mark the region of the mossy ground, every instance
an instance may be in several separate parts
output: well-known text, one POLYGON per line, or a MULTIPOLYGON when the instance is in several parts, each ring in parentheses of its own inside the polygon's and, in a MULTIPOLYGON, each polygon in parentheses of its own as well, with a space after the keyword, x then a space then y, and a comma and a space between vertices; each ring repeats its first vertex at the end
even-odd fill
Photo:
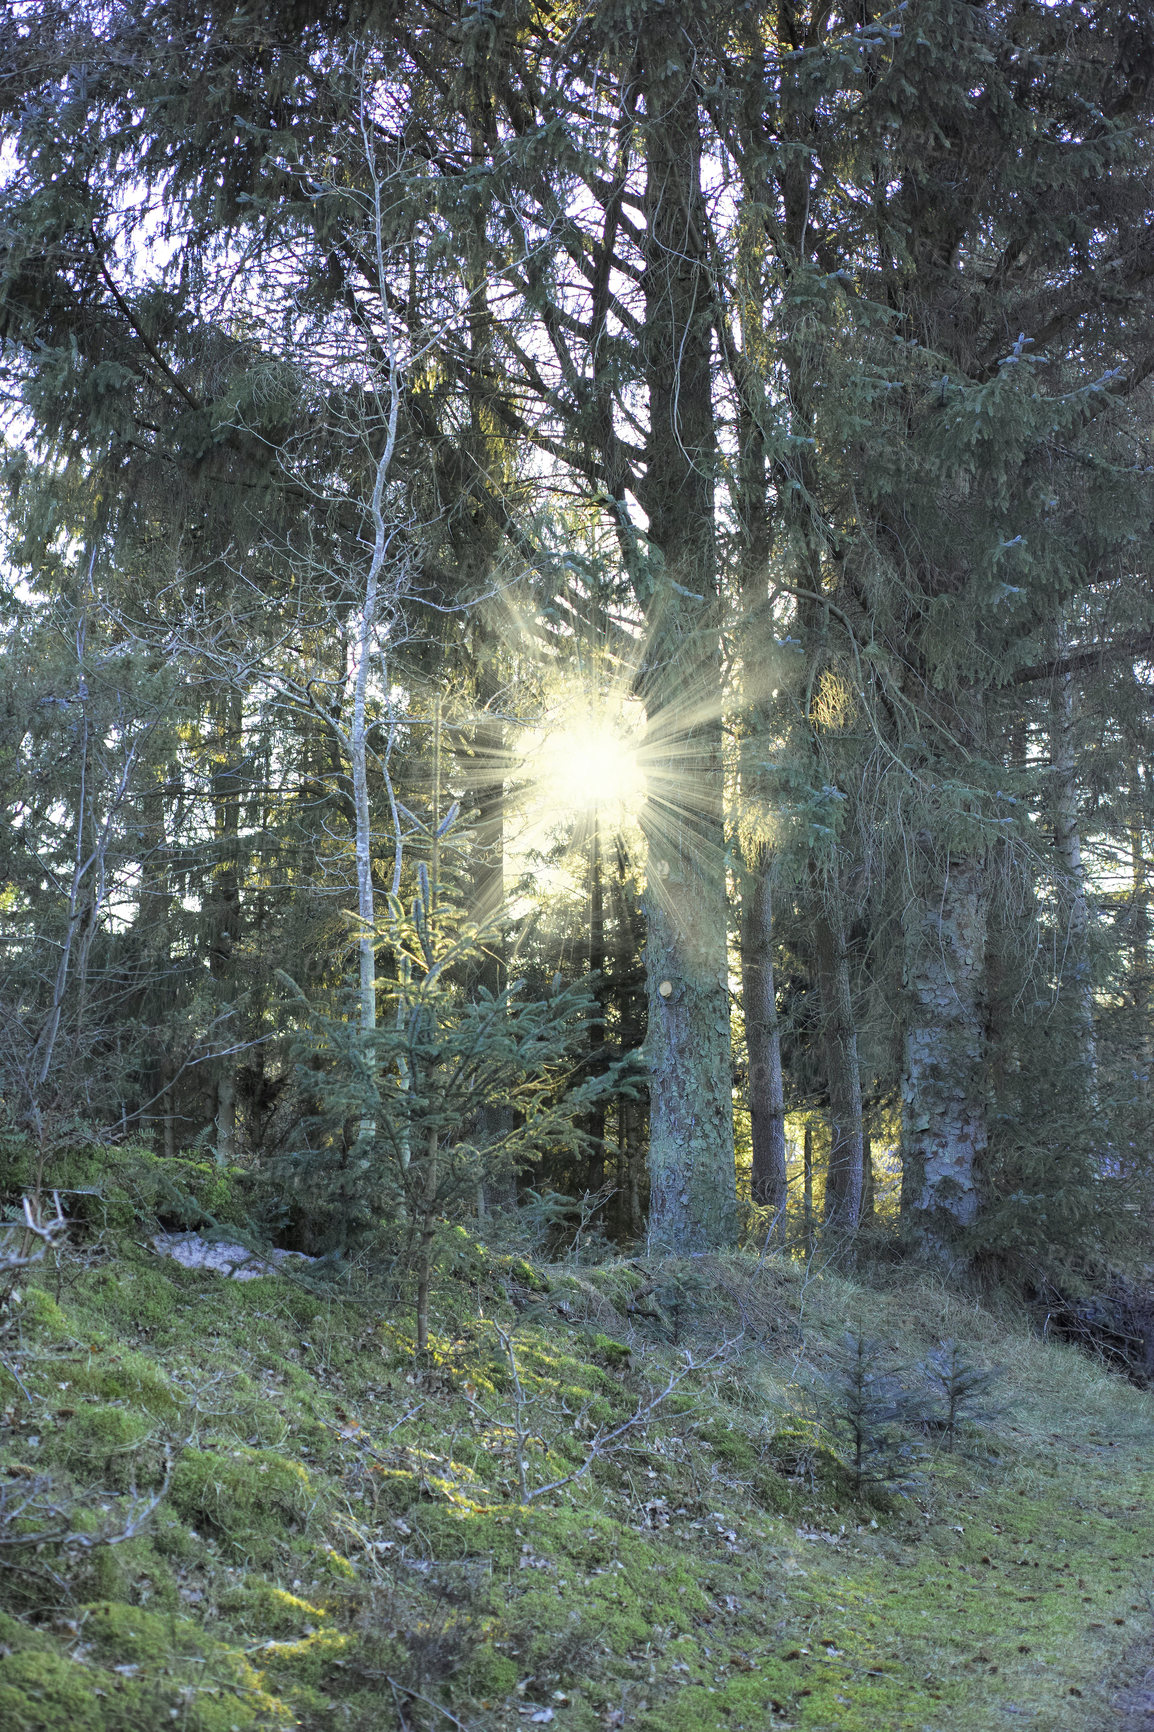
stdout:
POLYGON ((454 1235, 447 1242, 433 1351, 417 1365, 407 1316, 306 1292, 277 1277, 241 1284, 167 1263, 123 1239, 107 1256, 64 1262, 27 1295, 0 1391, 4 1538, 68 1532, 71 1538, 0 1549, 0 1726, 12 1732, 322 1728, 468 1727, 487 1732, 545 1723, 579 1732, 626 1725, 642 1732, 760 1732, 769 1727, 980 1731, 1019 1719, 1039 1729, 1106 1725, 1109 1679, 1120 1658, 1154 1623, 1154 1401, 1078 1355, 924 1281, 873 1287, 755 1259, 536 1268, 454 1235), (910 1363, 950 1336, 983 1363, 1003 1367, 1002 1411, 950 1453, 927 1450, 914 1487, 858 1499, 823 1426, 825 1343, 856 1322, 910 1363), (531 1488, 581 1469, 596 1433, 620 1423, 692 1353, 699 1362, 745 1330, 589 1471, 523 1507, 517 1505, 515 1380, 495 1325, 513 1334, 531 1488), (122 1532, 159 1492, 160 1501, 134 1538, 94 1544, 122 1532))

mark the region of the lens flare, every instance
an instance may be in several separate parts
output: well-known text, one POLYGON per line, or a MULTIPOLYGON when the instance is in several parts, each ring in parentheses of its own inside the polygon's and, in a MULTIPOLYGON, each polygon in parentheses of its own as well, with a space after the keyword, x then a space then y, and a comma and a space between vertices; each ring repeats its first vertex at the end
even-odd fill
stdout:
POLYGON ((638 758, 637 743, 615 719, 591 713, 566 715, 554 726, 544 730, 527 756, 538 802, 558 817, 596 814, 611 821, 635 815, 645 796, 645 780, 638 758))
POLYGON ((569 695, 554 704, 541 724, 522 737, 519 750, 520 824, 513 823, 507 836, 510 864, 529 866, 539 887, 564 879, 576 860, 583 859, 591 833, 625 835, 631 853, 641 844, 637 823, 647 792, 641 756, 644 715, 640 705, 630 698, 569 695))

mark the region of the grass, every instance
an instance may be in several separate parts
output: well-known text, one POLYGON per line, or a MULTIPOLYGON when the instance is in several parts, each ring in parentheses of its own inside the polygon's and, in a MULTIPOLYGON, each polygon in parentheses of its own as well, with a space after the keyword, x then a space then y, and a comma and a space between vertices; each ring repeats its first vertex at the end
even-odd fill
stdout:
POLYGON ((761 1732, 767 1728, 983 1732, 1005 1721, 1074 1731, 1100 1724, 1121 1655, 1149 1634, 1154 1560, 1153 1400, 1064 1345, 1039 1340, 1016 1319, 904 1274, 879 1287, 750 1258, 539 1267, 492 1253, 460 1231, 446 1234, 431 1354, 417 1362, 408 1317, 306 1292, 277 1277, 240 1284, 164 1262, 122 1237, 113 1253, 64 1262, 24 1297, 0 1387, 6 1429, 0 1439, 0 1724, 17 1732, 126 1732, 173 1725, 195 1732, 336 1727, 497 1731, 541 1723, 580 1732, 626 1725, 642 1732, 761 1732), (846 1327, 860 1329, 907 1366, 950 1338, 975 1362, 1002 1368, 998 1413, 948 1452, 925 1437, 918 1481, 905 1493, 854 1490, 831 1438, 827 1368, 846 1327), (645 1425, 562 1489, 519 1507, 515 1453, 520 1435, 530 1486, 565 1477, 586 1462, 593 1437, 620 1424, 692 1354, 700 1363, 724 1340, 737 1343, 678 1385, 645 1425), (162 1492, 142 1531, 115 1544, 91 1543, 120 1533, 162 1492), (13 1545, 60 1528, 48 1509, 64 1510, 68 1541, 13 1545), (516 1381, 498 1335, 513 1331, 516 1381))

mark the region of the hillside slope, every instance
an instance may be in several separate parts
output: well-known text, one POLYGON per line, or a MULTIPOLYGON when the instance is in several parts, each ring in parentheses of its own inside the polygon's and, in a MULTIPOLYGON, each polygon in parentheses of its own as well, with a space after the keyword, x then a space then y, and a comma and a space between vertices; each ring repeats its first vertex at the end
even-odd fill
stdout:
MULTIPOLYGON (((0 1402, 0 1726, 12 1732, 118 1732, 172 1725, 196 1732, 293 1728, 637 1728, 642 1732, 787 1728, 1083 1728, 1112 1726, 1109 1678, 1154 1622, 1154 1403, 1149 1395, 928 1281, 900 1280, 885 1291, 755 1258, 540 1267, 492 1253, 460 1231, 446 1238, 433 1353, 415 1364, 408 1317, 308 1291, 282 1275, 240 1283, 164 1261, 131 1233, 41 1273, 14 1306, 0 1402), (951 1337, 967 1363, 1003 1372, 980 1423, 962 1420, 951 1450, 940 1418, 908 1413, 857 1486, 847 1419, 845 1328, 873 1337, 869 1374, 914 1364, 951 1337), (519 1454, 531 1502, 520 1504, 519 1454)), ((884 1380, 868 1428, 883 1441, 884 1380)))

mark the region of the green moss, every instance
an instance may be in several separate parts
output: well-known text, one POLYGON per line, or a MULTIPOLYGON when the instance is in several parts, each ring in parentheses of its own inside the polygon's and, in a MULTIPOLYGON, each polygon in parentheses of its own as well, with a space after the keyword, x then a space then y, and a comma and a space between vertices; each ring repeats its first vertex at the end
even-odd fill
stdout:
POLYGON ((264 1581, 245 1583, 226 1592, 221 1598, 221 1610, 233 1616, 236 1621, 253 1634, 274 1638, 299 1637, 310 1627, 330 1621, 330 1615, 326 1610, 294 1594, 264 1581))
POLYGON ((589 1344, 592 1351, 601 1357, 604 1362, 615 1368, 621 1368, 630 1365, 633 1357, 632 1350, 626 1345, 602 1333, 595 1333, 590 1336, 589 1344))
POLYGON ((185 1452, 173 1474, 170 1496, 173 1509, 190 1525, 210 1530, 253 1557, 266 1556, 289 1522, 300 1521, 310 1503, 313 1489, 309 1474, 301 1464, 270 1451, 240 1447, 231 1451, 193 1449, 185 1452))
POLYGON ((172 1418, 182 1405, 180 1394, 156 1362, 144 1354, 129 1348, 101 1350, 94 1346, 82 1361, 68 1364, 69 1401, 74 1405, 78 1397, 86 1396, 102 1404, 126 1403, 150 1416, 161 1418, 172 1418))
POLYGON ((159 1466, 159 1450, 156 1463, 148 1464, 141 1461, 141 1449, 153 1432, 153 1423, 148 1415, 127 1408, 97 1405, 87 1406, 66 1421, 53 1443, 52 1454, 78 1475, 86 1478, 99 1477, 112 1489, 125 1490, 132 1484, 144 1485, 151 1476, 148 1469, 159 1466))
POLYGON ((205 1635, 194 1622, 114 1601, 104 1601, 85 1607, 82 1626, 84 1641, 99 1657, 120 1663, 162 1667, 172 1654, 200 1654, 206 1647, 205 1635))
POLYGON ((758 1465, 760 1457, 748 1437, 734 1427, 732 1422, 717 1420, 699 1426, 698 1435, 711 1446, 715 1455, 728 1465, 746 1472, 752 1472, 758 1465))
POLYGON ((817 1425, 811 1423, 788 1426, 776 1431, 770 1439, 768 1452, 771 1460, 781 1473, 811 1487, 837 1503, 854 1501, 854 1486, 852 1477, 817 1425))
POLYGON ((508 1654, 501 1653, 488 1643, 477 1648, 467 1664, 465 1675, 471 1692, 481 1700, 512 1696, 521 1676, 518 1661, 508 1654))
MULTIPOLYGON (((1154 1401, 968 1307, 964 1322, 984 1363, 1013 1362, 1019 1409, 986 1430, 980 1458, 960 1452, 930 1461, 924 1486, 883 1515, 854 1502, 827 1434, 809 1417, 784 1418, 766 1441, 759 1416, 811 1412, 794 1328, 715 1379, 690 1379, 622 1449, 564 1491, 516 1508, 508 1458, 509 1378, 487 1320, 502 1306, 511 1262, 448 1230, 460 1264, 427 1361, 414 1365, 409 1324, 369 1322, 361 1309, 271 1282, 236 1284, 126 1256, 108 1273, 64 1269, 64 1310, 42 1295, 26 1313, 22 1375, 36 1394, 33 1410, 20 1402, 13 1485, 33 1466, 55 1472, 74 1532, 116 1525, 166 1433, 198 1429, 144 1538, 47 1559, 72 1596, 15 1574, 0 1575, 0 1647, 27 1657, 39 1693, 0 1699, 3 1731, 70 1732, 77 1712, 98 1732, 149 1732, 172 1721, 192 1732, 377 1725, 379 1673, 410 1681, 470 1725, 513 1725, 515 1709, 566 1694, 556 1725, 593 1732, 619 1707, 645 1732, 763 1732, 786 1721, 807 1732, 988 1732, 991 1700, 1031 1703, 1040 1724, 1061 1725, 1068 1691, 1104 1674, 1147 1616, 1134 1587, 1154 1566, 1154 1401)), ((591 1334, 544 1313, 518 1325, 515 1350, 533 1421, 556 1467, 583 1461, 591 1427, 633 1410, 608 1307, 663 1273, 653 1261, 548 1276, 600 1324, 591 1334)), ((853 1315, 911 1362, 963 1324, 936 1288, 879 1295, 829 1276, 806 1286, 806 1316, 815 1341, 853 1315)), ((736 1267, 752 1306, 797 1307, 798 1280, 770 1260, 736 1267)), ((658 1386, 678 1358, 654 1340, 638 1369, 638 1387, 658 1386)), ((532 1474, 546 1472, 541 1443, 532 1444, 532 1474)))
POLYGON ((67 1317, 58 1302, 40 1286, 28 1287, 25 1298, 25 1319, 34 1325, 43 1336, 56 1340, 67 1338, 70 1332, 67 1317))
POLYGON ((356 1645, 356 1636, 326 1626, 294 1640, 268 1642, 258 1653, 260 1664, 279 1692, 286 1692, 296 1685, 319 1686, 337 1664, 346 1665, 356 1645))
POLYGON ((57 1653, 24 1649, 0 1657, 0 1725, 8 1732, 72 1732, 79 1726, 87 1732, 100 1732, 108 1725, 98 1688, 101 1675, 57 1653))

